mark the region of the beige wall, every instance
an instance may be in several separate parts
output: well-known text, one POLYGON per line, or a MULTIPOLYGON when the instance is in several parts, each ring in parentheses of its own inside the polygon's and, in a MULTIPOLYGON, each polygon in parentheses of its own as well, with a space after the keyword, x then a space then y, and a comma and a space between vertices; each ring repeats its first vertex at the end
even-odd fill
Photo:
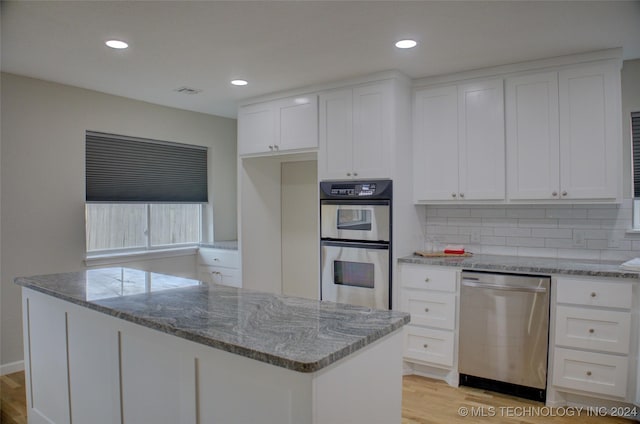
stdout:
POLYGON ((630 113, 636 111, 640 111, 640 59, 629 61, 623 62, 621 82, 622 90, 622 105, 623 125, 622 129, 623 135, 623 168, 624 172, 623 197, 633 197, 632 193, 631 162, 632 164, 631 149, 630 113))
MULTIPOLYGON (((215 228, 216 240, 235 239, 236 232, 236 120, 164 107, 82 89, 9 74, 1 74, 1 187, 2 201, 0 248, 2 252, 0 265, 1 323, 0 365, 22 360, 20 289, 12 283, 16 276, 82 270, 85 252, 84 215, 84 147, 85 129, 208 146, 210 151, 210 205, 207 216, 215 209, 216 222, 207 221, 207 239, 211 240, 215 228)), ((172 258, 170 262, 180 274, 195 270, 194 256, 172 258)), ((136 263, 140 267, 153 267, 168 261, 136 263)))

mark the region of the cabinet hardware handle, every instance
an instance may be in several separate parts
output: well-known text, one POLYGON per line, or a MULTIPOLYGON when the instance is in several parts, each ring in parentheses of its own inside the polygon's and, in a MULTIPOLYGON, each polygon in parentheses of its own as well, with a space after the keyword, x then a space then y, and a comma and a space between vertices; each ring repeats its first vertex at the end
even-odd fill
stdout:
POLYGON ((591 371, 587 371, 586 374, 587 376, 591 376, 592 374, 592 372, 591 371))
POLYGON ((350 176, 351 176, 351 173, 348 173, 345 175, 350 176))
POLYGON ((274 145, 275 150, 279 150, 279 146, 278 145, 274 145))
POLYGON ((428 344, 424 344, 423 346, 426 350, 428 348, 428 344))
POLYGON ((423 281, 428 282, 431 280, 428 278, 429 277, 425 278, 425 280, 423 281))
POLYGON ((595 330, 592 328, 588 330, 590 334, 593 334, 595 330))
POLYGON ((354 176, 358 176, 358 173, 356 172, 353 173, 354 176))
POLYGON ((555 197, 559 194, 555 191, 553 193, 552 191, 552 196, 555 197))
POLYGON ((429 308, 425 308, 425 312, 429 312, 429 308))
POLYGON ((562 196, 567 196, 568 192, 567 194, 567 191, 563 191, 562 194, 562 196))
POLYGON ((591 292, 590 296, 593 298, 595 298, 597 296, 596 292, 591 292))
POLYGON ((274 146, 273 148, 273 145, 270 145, 268 146, 270 150, 273 150, 274 146))
POLYGON ((452 197, 455 198, 456 198, 456 193, 452 193, 452 197))
POLYGON ((459 196, 460 198, 464 198, 464 193, 460 193, 459 196))
POLYGON ((212 273, 211 271, 212 275, 221 275, 221 272, 217 271, 212 271, 212 273))
POLYGON ((212 260, 216 261, 219 261, 219 258, 215 258, 212 260))

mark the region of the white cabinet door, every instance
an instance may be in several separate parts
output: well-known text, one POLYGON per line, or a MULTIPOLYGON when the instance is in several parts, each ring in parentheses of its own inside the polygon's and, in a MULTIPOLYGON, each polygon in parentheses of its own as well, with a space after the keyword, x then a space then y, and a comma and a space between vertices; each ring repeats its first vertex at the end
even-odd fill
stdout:
POLYGON ((413 172, 413 194, 415 202, 433 200, 451 200, 458 192, 458 117, 457 90, 455 86, 421 90, 415 93, 414 103, 413 172))
POLYGON ((459 171, 459 197, 468 200, 500 200, 505 198, 505 158, 503 79, 496 79, 458 86, 458 140, 460 160, 459 171))
POLYGON ((320 125, 319 132, 321 144, 318 157, 320 179, 340 179, 351 178, 353 159, 353 89, 343 89, 330 92, 320 95, 320 125))
POLYGON ((23 288, 23 310, 26 370, 28 419, 30 423, 57 423, 62 424, 71 422, 68 377, 67 348, 67 322, 66 313, 60 303, 51 301, 49 296, 23 288))
POLYGON ((353 93, 353 158, 352 175, 356 178, 384 178, 391 177, 390 170, 393 154, 391 147, 391 127, 390 123, 392 111, 391 86, 387 81, 382 83, 370 84, 354 88, 353 93))
POLYGON ((514 77, 506 79, 506 115, 507 187, 509 199, 518 200, 545 199, 556 199, 560 197, 559 182, 559 126, 558 103, 558 76, 555 71, 514 77))
POLYGON ((238 115, 238 154, 242 155, 260 153, 272 151, 277 139, 275 114, 276 110, 272 102, 249 105, 239 108, 238 115))
POLYGON ((559 72, 560 149, 560 167, 561 197, 567 199, 616 198, 618 194, 618 160, 620 137, 620 76, 619 69, 614 65, 605 64, 580 67, 559 72))
POLYGON ((318 148, 318 102, 317 95, 306 95, 279 100, 276 104, 277 114, 279 119, 276 131, 279 129, 279 140, 276 141, 275 146, 276 151, 305 149, 318 148))

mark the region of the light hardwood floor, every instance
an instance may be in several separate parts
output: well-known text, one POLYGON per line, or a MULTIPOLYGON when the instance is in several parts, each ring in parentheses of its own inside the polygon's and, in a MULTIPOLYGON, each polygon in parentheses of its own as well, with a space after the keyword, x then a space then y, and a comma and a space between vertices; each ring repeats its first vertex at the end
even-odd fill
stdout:
MULTIPOLYGON (((511 423, 526 424, 533 423, 570 424, 629 424, 635 421, 609 417, 589 417, 584 413, 579 416, 567 417, 536 416, 536 408, 542 408, 542 404, 496 393, 464 387, 452 388, 443 382, 416 376, 405 376, 403 382, 403 401, 402 424, 425 424, 458 423, 463 424, 511 423), (459 411, 462 407, 479 412, 484 412, 486 416, 482 417, 461 416, 459 411), (523 416, 524 410, 528 413, 523 416)), ((27 424, 24 376, 24 371, 0 377, 0 424, 27 424)))

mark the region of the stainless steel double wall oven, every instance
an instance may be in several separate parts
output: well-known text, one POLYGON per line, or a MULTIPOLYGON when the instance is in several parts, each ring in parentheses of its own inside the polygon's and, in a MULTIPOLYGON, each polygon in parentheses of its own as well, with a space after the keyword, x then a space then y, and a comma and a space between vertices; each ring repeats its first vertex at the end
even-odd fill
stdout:
POLYGON ((321 232, 320 248, 321 256, 321 299, 364 306, 379 309, 391 309, 391 298, 392 180, 351 181, 330 181, 320 183, 320 210, 321 232))

